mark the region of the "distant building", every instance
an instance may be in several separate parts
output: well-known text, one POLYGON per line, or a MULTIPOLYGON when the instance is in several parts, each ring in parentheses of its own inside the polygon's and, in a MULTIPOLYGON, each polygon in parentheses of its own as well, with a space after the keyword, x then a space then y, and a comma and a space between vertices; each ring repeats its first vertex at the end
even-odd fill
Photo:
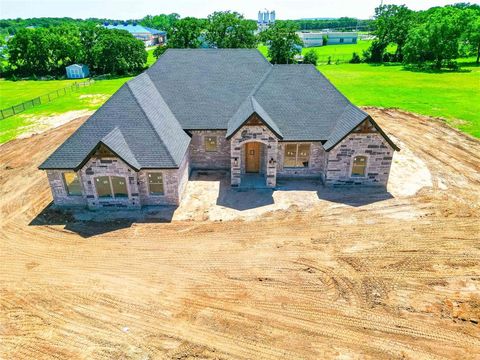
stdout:
POLYGON ((320 32, 299 32, 297 33, 304 44, 304 47, 315 47, 327 45, 340 44, 356 44, 358 40, 358 33, 354 32, 338 32, 322 31, 320 32))
POLYGON ((151 46, 158 45, 162 45, 166 43, 166 32, 142 26, 135 23, 123 23, 119 24, 115 23, 111 24, 107 23, 104 23, 104 27, 108 29, 115 29, 128 31, 130 33, 137 39, 143 41, 146 47, 151 46))
POLYGON ((258 31, 260 32, 268 28, 271 24, 275 23, 276 17, 276 15, 275 11, 271 11, 264 9, 266 10, 260 11, 258 13, 258 22, 257 20, 258 31))
POLYGON ((66 67, 66 72, 67 78, 71 79, 75 79, 84 78, 89 76, 89 69, 87 65, 81 64, 73 64, 66 67))

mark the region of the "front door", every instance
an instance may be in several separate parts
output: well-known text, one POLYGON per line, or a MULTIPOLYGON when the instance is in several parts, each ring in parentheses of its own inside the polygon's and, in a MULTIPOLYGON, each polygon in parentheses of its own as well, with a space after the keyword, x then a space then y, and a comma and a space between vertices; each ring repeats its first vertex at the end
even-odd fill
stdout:
POLYGON ((258 173, 260 168, 260 143, 258 142, 251 142, 246 144, 245 148, 246 152, 246 172, 249 173, 258 173))

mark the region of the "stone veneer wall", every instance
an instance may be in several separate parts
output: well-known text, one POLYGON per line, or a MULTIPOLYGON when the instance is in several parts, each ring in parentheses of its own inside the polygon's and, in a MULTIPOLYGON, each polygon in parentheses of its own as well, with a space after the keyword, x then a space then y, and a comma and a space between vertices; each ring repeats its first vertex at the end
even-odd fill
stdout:
MULTIPOLYGON (((67 192, 66 186, 63 177, 64 170, 47 170, 47 176, 55 205, 64 206, 85 206, 87 203, 85 195, 79 196, 69 196, 67 192)), ((80 176, 79 171, 76 175, 80 176)))
POLYGON ((62 175, 64 170, 47 170, 47 174, 55 204, 61 206, 87 206, 91 209, 108 208, 139 208, 144 205, 178 205, 184 192, 189 176, 189 163, 187 154, 184 159, 179 169, 159 169, 143 170, 136 172, 120 159, 113 157, 92 157, 86 164, 77 174, 80 178, 83 191, 83 196, 69 196, 62 175), (97 197, 96 189, 94 183, 94 179, 99 176, 120 176, 125 178, 127 183, 128 198, 106 199, 101 199, 97 197), (147 176, 148 172, 161 172, 163 176, 165 194, 160 196, 151 196, 148 192, 148 185, 147 176))
POLYGON ((141 170, 138 174, 138 185, 140 194, 140 198, 142 206, 147 205, 178 205, 182 197, 189 175, 189 167, 188 154, 184 159, 179 169, 155 169, 141 170), (164 195, 150 195, 148 187, 148 172, 162 172, 164 188, 164 195))
POLYGON ((195 130, 189 131, 192 135, 191 141, 189 146, 190 162, 191 169, 230 169, 230 140, 226 139, 226 130, 207 130, 203 131, 195 130), (209 152, 205 151, 205 145, 204 140, 205 136, 217 136, 217 152, 209 152))
POLYGON ((381 185, 386 186, 388 180, 393 153, 393 148, 386 141, 380 133, 353 133, 349 135, 332 149, 328 153, 328 158, 326 180, 326 185, 381 185), (351 177, 351 171, 354 156, 367 156, 366 177, 351 177))
POLYGON ((139 192, 137 182, 137 172, 132 169, 122 160, 115 157, 98 157, 92 156, 80 171, 84 193, 86 196, 88 207, 92 209, 101 208, 138 208, 141 206, 139 192), (105 198, 98 198, 95 186, 94 179, 100 176, 116 176, 125 177, 127 184, 128 198, 105 198))
MULTIPOLYGON (((279 177, 320 177, 324 180, 325 162, 327 154, 320 142, 310 142, 310 158, 308 167, 302 168, 292 168, 284 167, 285 150, 286 144, 297 144, 297 142, 278 142, 278 152, 277 175, 279 177)), ((301 142, 300 144, 305 144, 305 142, 301 142)))
POLYGON ((231 186, 237 186, 241 184, 242 164, 245 161, 244 154, 242 158, 242 149, 247 142, 260 142, 265 145, 264 157, 266 158, 266 185, 269 187, 276 187, 276 163, 272 164, 269 164, 269 160, 273 158, 275 163, 277 160, 277 147, 278 141, 276 137, 266 126, 254 125, 246 125, 231 137, 231 186))

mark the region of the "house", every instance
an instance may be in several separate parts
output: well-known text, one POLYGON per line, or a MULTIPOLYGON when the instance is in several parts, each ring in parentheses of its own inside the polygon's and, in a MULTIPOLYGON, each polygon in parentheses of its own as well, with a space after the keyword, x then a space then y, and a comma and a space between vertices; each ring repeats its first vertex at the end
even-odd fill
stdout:
POLYGON ((113 24, 105 23, 104 27, 108 29, 114 29, 127 31, 133 35, 137 39, 143 41, 146 47, 151 46, 160 45, 164 45, 166 42, 166 32, 154 29, 139 25, 136 23, 129 24, 131 23, 113 24))
POLYGON ((358 33, 354 32, 338 32, 322 31, 320 32, 299 32, 297 33, 304 44, 304 47, 315 47, 327 45, 340 44, 356 44, 358 39, 358 33))
POLYGON ((85 78, 89 76, 89 69, 87 65, 81 64, 73 64, 66 67, 66 74, 67 78, 72 79, 74 79, 85 78))
POLYGON ((275 188, 278 178, 317 178, 327 185, 386 185, 393 154, 397 147, 368 114, 352 104, 312 65, 271 65, 256 49, 168 49, 151 68, 126 83, 58 148, 39 168, 46 171, 56 205, 72 206, 137 208, 146 205, 179 204, 192 169, 229 170, 231 187, 241 187, 246 177, 256 176, 262 179, 264 186, 275 188))

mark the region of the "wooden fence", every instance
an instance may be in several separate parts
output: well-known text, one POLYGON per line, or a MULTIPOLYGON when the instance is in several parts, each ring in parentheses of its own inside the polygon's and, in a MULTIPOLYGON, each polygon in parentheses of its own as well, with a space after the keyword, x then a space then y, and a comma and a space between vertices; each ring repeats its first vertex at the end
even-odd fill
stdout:
POLYGON ((12 116, 23 112, 31 108, 39 105, 48 103, 60 97, 79 90, 80 88, 91 85, 93 82, 93 80, 89 80, 84 82, 76 82, 69 86, 40 96, 35 98, 13 106, 0 110, 0 120, 2 120, 12 116))

